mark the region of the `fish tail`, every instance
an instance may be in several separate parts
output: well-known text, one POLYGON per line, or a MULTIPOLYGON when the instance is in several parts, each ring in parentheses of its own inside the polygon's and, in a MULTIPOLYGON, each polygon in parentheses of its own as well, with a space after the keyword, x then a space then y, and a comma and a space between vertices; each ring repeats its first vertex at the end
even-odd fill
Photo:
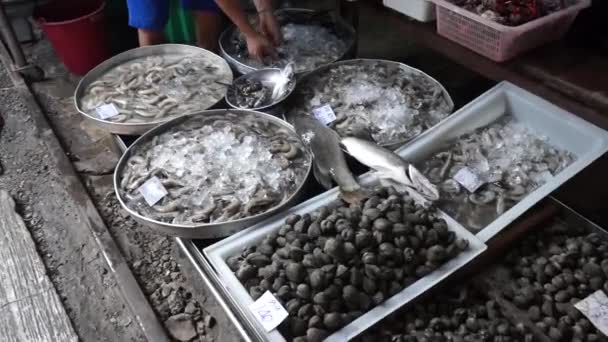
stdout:
POLYGON ((341 196, 344 201, 350 204, 355 204, 359 203, 365 199, 369 197, 369 192, 363 189, 359 189, 351 191, 346 191, 341 189, 341 196))

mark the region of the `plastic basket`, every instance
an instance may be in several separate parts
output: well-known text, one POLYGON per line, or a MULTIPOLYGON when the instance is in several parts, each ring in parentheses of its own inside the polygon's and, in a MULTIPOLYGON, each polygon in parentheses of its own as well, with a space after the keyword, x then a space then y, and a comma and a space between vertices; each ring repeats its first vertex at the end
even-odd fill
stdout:
POLYGON ((518 26, 505 26, 484 18, 476 14, 443 0, 431 0, 436 4, 437 30, 438 34, 462 45, 496 62, 502 62, 510 59, 526 51, 551 41, 560 39, 569 29, 579 12, 583 9, 590 6, 592 0, 579 0, 574 4, 562 10, 518 26))

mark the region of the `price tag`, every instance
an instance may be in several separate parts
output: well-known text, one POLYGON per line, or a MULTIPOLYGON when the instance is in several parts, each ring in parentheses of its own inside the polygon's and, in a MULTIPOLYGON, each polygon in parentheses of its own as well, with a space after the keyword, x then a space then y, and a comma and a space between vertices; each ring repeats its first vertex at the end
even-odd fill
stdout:
POLYGON ((470 193, 474 193, 480 186, 484 184, 484 181, 480 177, 467 167, 463 167, 454 175, 453 179, 455 180, 468 190, 470 193))
POLYGON ((336 116, 333 110, 330 105, 324 105, 324 106, 313 109, 313 114, 317 120, 324 124, 324 125, 328 125, 336 119, 336 116))
POLYGON ((271 292, 266 291, 261 297, 249 306, 250 309, 256 318, 262 325, 267 332, 269 332, 276 328, 281 322, 287 318, 289 314, 271 292))
POLYGON ((96 112, 100 118, 106 120, 104 119, 110 118, 119 114, 119 113, 114 104, 110 103, 111 104, 105 104, 100 106, 96 108, 96 112))
POLYGON ((605 335, 608 335, 608 298, 602 290, 598 290, 574 305, 574 306, 586 316, 591 321, 593 325, 605 335))
POLYGON ((138 188, 138 192, 141 193, 144 199, 149 206, 153 206, 164 197, 169 193, 167 191, 159 179, 155 176, 145 182, 138 188))

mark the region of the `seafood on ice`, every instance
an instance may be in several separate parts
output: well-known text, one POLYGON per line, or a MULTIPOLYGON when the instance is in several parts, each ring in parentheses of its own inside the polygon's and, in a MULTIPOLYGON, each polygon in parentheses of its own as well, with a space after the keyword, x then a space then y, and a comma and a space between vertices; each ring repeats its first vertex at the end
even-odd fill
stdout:
POLYGON ((400 63, 377 60, 354 60, 342 62, 328 67, 320 73, 311 74, 302 80, 292 95, 293 101, 293 108, 288 114, 303 112, 311 114, 323 107, 330 106, 336 118, 328 124, 343 137, 352 136, 370 139, 383 146, 399 145, 417 136, 449 115, 453 109, 453 104, 447 93, 440 84, 425 74, 400 63))
POLYGON ((537 188, 541 186, 568 166, 575 160, 575 156, 569 152, 553 145, 544 137, 509 115, 505 115, 502 119, 486 127, 460 137, 446 150, 441 151, 422 163, 419 168, 440 189, 441 197, 437 204, 440 208, 470 230, 474 232, 478 232, 537 188))
POLYGON ((79 101, 79 105, 83 111, 94 117, 116 123, 143 123, 160 122, 179 115, 188 114, 207 109, 215 104, 225 96, 227 88, 232 82, 232 74, 227 64, 218 57, 201 54, 175 55, 148 56, 135 59, 113 68, 85 88, 83 96, 79 101), (113 106, 109 111, 106 106, 113 106))
POLYGON ((346 40, 337 30, 335 23, 328 22, 323 16, 314 17, 310 15, 302 14, 303 18, 299 19, 297 15, 278 11, 277 18, 281 27, 282 39, 282 44, 277 47, 277 59, 261 62, 249 56, 244 35, 235 29, 232 33, 229 42, 232 46, 230 48, 232 57, 244 64, 256 69, 267 67, 282 67, 290 63, 294 63, 294 70, 297 74, 313 70, 322 65, 328 64, 340 59, 347 51, 352 42, 346 40))
POLYGON ((123 169, 117 177, 117 185, 121 198, 130 209, 145 217, 161 222, 193 226, 209 223, 218 223, 237 220, 263 213, 289 199, 302 184, 310 167, 311 157, 293 131, 254 114, 237 114, 228 112, 220 115, 196 115, 189 117, 183 122, 135 146, 123 169), (159 180, 167 194, 151 206, 147 201, 142 185, 154 177, 159 180))

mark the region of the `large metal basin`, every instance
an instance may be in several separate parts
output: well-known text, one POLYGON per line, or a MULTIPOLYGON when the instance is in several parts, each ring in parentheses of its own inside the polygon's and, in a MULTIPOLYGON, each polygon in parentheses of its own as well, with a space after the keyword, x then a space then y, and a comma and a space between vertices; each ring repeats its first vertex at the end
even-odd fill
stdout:
POLYGON ((174 224, 157 221, 144 216, 128 207, 120 194, 119 186, 123 171, 128 160, 141 145, 151 140, 156 136, 165 132, 175 126, 200 117, 225 114, 229 112, 239 115, 253 114, 263 119, 278 125, 287 129, 297 137, 291 126, 282 120, 268 114, 246 110, 231 110, 220 109, 216 110, 210 110, 194 114, 181 116, 173 119, 150 130, 135 141, 125 152, 117 164, 114 175, 114 187, 116 195, 122 207, 138 222, 160 233, 173 236, 188 238, 198 238, 209 239, 229 236, 262 220, 275 213, 291 207, 298 201, 312 167, 312 154, 307 153, 308 165, 305 175, 294 191, 286 200, 262 213, 232 221, 220 223, 207 223, 193 226, 189 225, 174 224))
MULTIPOLYGON (((246 64, 233 57, 235 55, 234 46, 230 43, 230 39, 233 33, 237 28, 235 26, 231 26, 220 35, 219 41, 220 53, 233 69, 240 74, 246 74, 253 71, 259 70, 259 68, 246 64)), ((356 33, 353 27, 349 25, 346 21, 337 16, 328 14, 323 14, 334 23, 336 32, 347 44, 347 48, 344 54, 336 60, 327 61, 327 64, 346 58, 352 53, 356 45, 356 33)), ((285 12, 288 16, 290 13, 297 14, 313 14, 316 12, 310 9, 292 8, 286 8, 275 11, 275 15, 280 15, 285 12)), ((298 76, 313 70, 308 70, 304 72, 297 73, 298 76)))
MULTIPOLYGON (((285 117, 286 121, 290 121, 290 113, 298 109, 299 105, 303 101, 309 101, 310 99, 302 94, 301 92, 308 82, 311 82, 320 77, 326 74, 332 69, 344 65, 350 65, 380 63, 397 66, 409 72, 418 74, 427 78, 439 86, 442 91, 445 98, 449 105, 449 111, 448 116, 454 110, 454 104, 452 99, 444 86, 432 77, 420 70, 409 66, 403 63, 393 61, 378 59, 371 59, 359 58, 357 59, 344 60, 320 67, 311 72, 308 73, 298 80, 298 83, 293 93, 289 96, 285 102, 285 106, 289 109, 285 117)), ((413 139, 405 139, 407 140, 397 141, 389 143, 381 143, 381 146, 394 150, 402 146, 413 139)))
MULTIPOLYGON (((223 58, 207 50, 193 46, 178 44, 163 44, 160 45, 141 47, 126 51, 111 58, 98 65, 84 76, 80 81, 75 91, 74 98, 74 103, 77 110, 89 121, 100 128, 114 134, 129 135, 140 135, 154 127, 173 118, 164 119, 142 123, 120 123, 112 122, 95 117, 87 113, 81 108, 80 103, 86 88, 92 83, 114 68, 135 59, 151 56, 174 55, 184 55, 200 54, 211 60, 226 73, 229 78, 231 84, 233 76, 229 66, 223 58)), ((200 111, 206 110, 213 106, 206 108, 200 108, 200 111)), ((224 100, 221 97, 216 104, 224 100)))

